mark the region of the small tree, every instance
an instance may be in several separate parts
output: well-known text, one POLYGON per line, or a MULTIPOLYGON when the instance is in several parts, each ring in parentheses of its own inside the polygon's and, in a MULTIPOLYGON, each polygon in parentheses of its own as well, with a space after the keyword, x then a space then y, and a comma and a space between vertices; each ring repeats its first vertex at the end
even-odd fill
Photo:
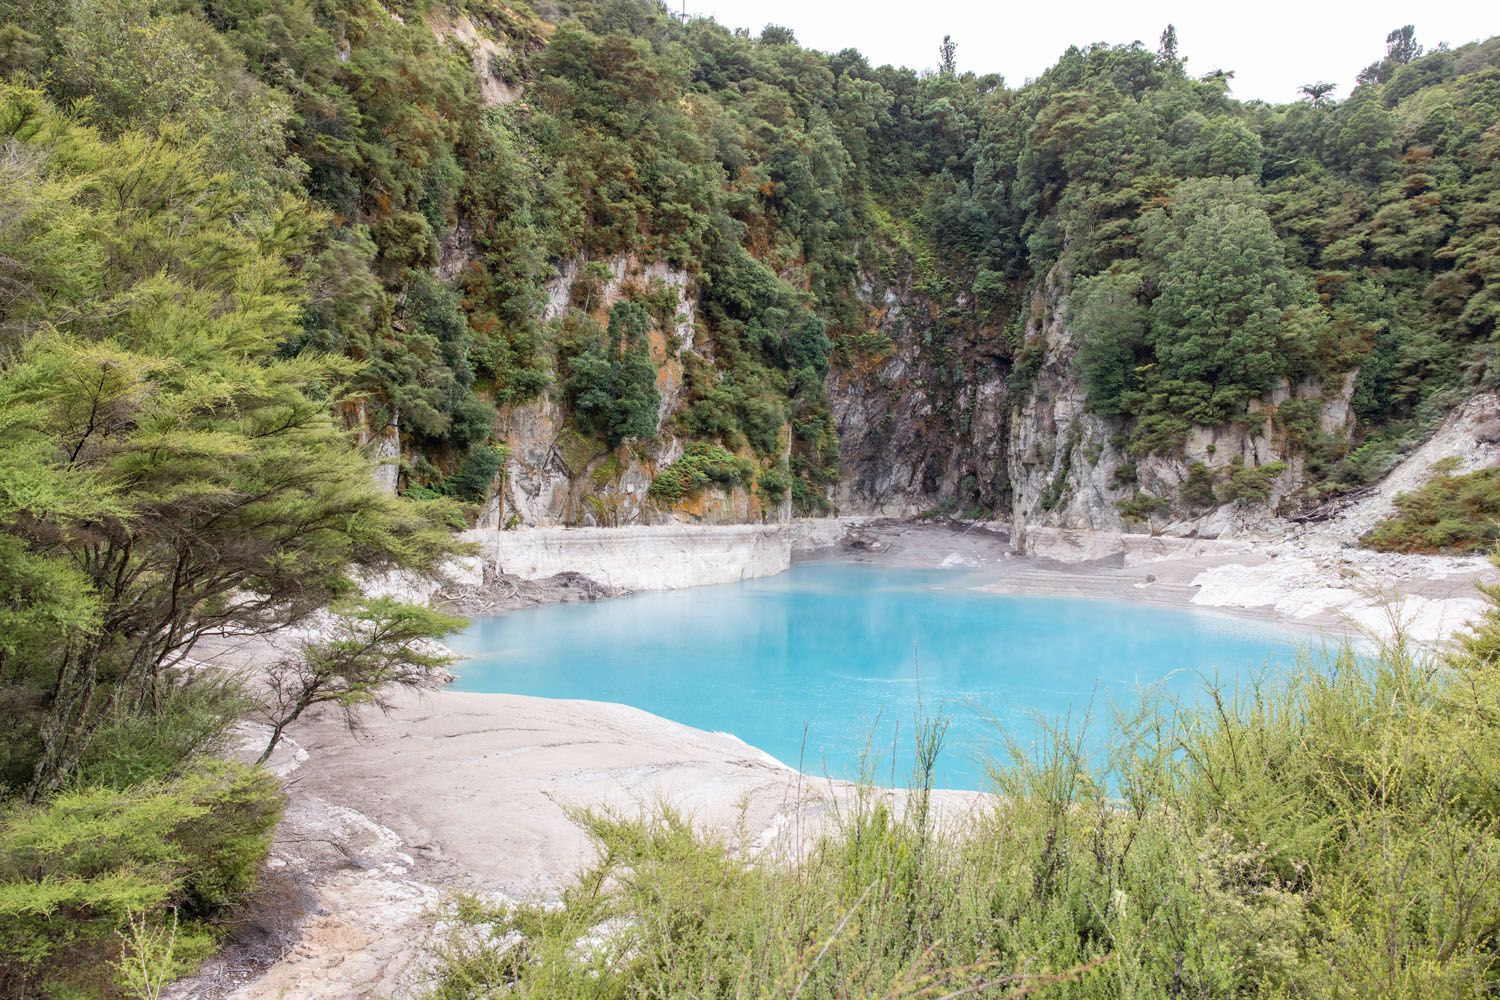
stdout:
POLYGON ((1320 106, 1337 88, 1336 84, 1324 81, 1302 85, 1298 91, 1313 105, 1320 106))
POLYGON ((1384 84, 1390 80, 1396 69, 1411 62, 1423 54, 1423 48, 1416 40, 1414 26, 1409 24, 1392 30, 1386 37, 1387 52, 1383 59, 1366 67, 1357 77, 1357 82, 1361 84, 1384 84))
POLYGON ((1165 61, 1174 63, 1179 61, 1179 45, 1177 32, 1174 24, 1169 23, 1160 35, 1158 53, 1160 57, 1165 61))
POLYGON ((949 35, 945 35, 940 47, 939 74, 946 76, 953 76, 956 72, 956 45, 949 35))
POLYGON ((587 430, 604 437, 612 449, 628 438, 647 439, 656 434, 660 399, 656 384, 656 369, 650 357, 648 335, 651 324, 650 314, 636 302, 622 301, 613 306, 603 344, 591 345, 569 362, 571 372, 566 387, 580 424, 587 430))
POLYGON ((796 45, 797 41, 793 30, 787 27, 768 23, 763 29, 760 36, 760 42, 765 45, 796 45))
POLYGON ((453 549, 449 504, 384 497, 335 414, 357 372, 351 361, 307 351, 290 358, 281 349, 302 334, 298 269, 325 219, 304 202, 288 198, 268 214, 258 212, 199 147, 132 132, 111 139, 72 122, 34 91, 0 85, 0 144, 21 154, 0 157, 0 217, 17 211, 24 224, 0 226, 0 538, 0 650, 10 713, 0 746, 0 781, 37 803, 59 792, 77 772, 101 729, 123 715, 158 719, 187 675, 177 669, 202 635, 224 629, 264 634, 298 626, 351 589, 350 571, 431 570, 453 549))
POLYGON ((338 705, 351 731, 359 727, 358 709, 371 704, 384 711, 390 708, 386 696, 393 687, 422 688, 434 685, 436 670, 453 661, 453 655, 435 640, 463 626, 463 619, 382 597, 339 611, 329 639, 302 643, 300 650, 276 660, 266 672, 266 694, 256 713, 271 729, 271 736, 257 763, 266 762, 289 726, 315 705, 338 705))

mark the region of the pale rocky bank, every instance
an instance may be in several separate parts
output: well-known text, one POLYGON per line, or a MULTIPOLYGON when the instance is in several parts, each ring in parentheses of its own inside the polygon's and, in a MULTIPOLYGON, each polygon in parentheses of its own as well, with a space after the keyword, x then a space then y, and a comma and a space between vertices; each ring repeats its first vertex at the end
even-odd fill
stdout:
MULTIPOLYGON (((176 997, 319 998, 413 995, 423 984, 423 955, 439 927, 442 901, 460 891, 506 900, 551 901, 589 856, 589 843, 567 813, 578 805, 636 810, 670 802, 704 827, 735 838, 744 849, 795 852, 836 817, 854 790, 847 785, 800 774, 731 736, 694 730, 623 705, 438 691, 399 696, 391 713, 371 716, 361 736, 352 735, 331 715, 301 721, 271 762, 286 781, 288 805, 272 854, 266 887, 222 956, 169 994, 176 997)), ((782 572, 798 559, 830 559, 952 569, 973 587, 999 593, 1043 593, 1187 606, 1278 621, 1331 633, 1389 630, 1396 620, 1418 641, 1439 641, 1479 610, 1474 584, 1497 576, 1487 559, 1390 556, 1351 546, 1355 533, 1388 508, 1395 489, 1374 491, 1337 516, 1315 525, 1241 525, 1214 538, 1032 527, 1018 533, 1005 523, 918 522, 863 516, 754 525, 478 530, 467 536, 478 548, 442 581, 368 580, 368 586, 481 614, 564 600, 603 600, 628 591, 722 583, 782 572)), ((252 672, 272 651, 265 639, 226 637, 199 651, 204 661, 252 672)), ((975 792, 939 794, 941 815, 959 818, 982 797, 975 792)), ((263 736, 247 726, 246 749, 263 736)))

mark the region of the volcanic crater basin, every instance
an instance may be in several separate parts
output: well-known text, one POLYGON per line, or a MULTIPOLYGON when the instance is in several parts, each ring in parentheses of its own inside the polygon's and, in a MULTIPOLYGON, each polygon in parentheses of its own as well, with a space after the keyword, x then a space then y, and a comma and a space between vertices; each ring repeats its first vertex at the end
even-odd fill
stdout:
POLYGON ((1005 759, 1008 746, 1030 748, 1057 726, 1081 733, 1090 754, 1100 760, 1117 711, 1129 711, 1154 694, 1191 704, 1203 698, 1209 681, 1232 686, 1252 676, 1284 672, 1317 636, 1274 623, 1244 620, 1212 612, 1085 598, 1001 594, 975 589, 974 575, 961 569, 918 569, 843 562, 800 562, 779 576, 684 590, 636 594, 600 603, 555 605, 479 618, 450 644, 466 660, 458 666, 454 690, 622 703, 699 729, 726 732, 808 774, 902 786, 910 778, 918 720, 941 720, 947 729, 936 773, 937 788, 989 789, 988 762, 1005 759))

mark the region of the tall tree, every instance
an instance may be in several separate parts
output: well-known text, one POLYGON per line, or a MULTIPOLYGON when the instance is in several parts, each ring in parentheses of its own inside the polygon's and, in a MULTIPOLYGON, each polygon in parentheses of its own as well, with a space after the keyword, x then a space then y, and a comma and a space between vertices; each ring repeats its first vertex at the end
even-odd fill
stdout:
POLYGON ((1174 24, 1169 23, 1160 35, 1158 53, 1163 60, 1170 62, 1177 62, 1179 58, 1178 52, 1179 48, 1178 34, 1174 24))
POLYGON ((1087 391, 1090 410, 1107 415, 1126 413, 1127 396, 1138 388, 1137 354, 1144 346, 1147 327, 1147 309, 1140 303, 1141 281, 1139 274, 1106 274, 1079 279, 1068 299, 1068 325, 1083 338, 1075 360, 1087 391))
POLYGON ((1323 81, 1305 84, 1299 88, 1299 93, 1313 105, 1321 105, 1337 88, 1336 84, 1323 81))
POLYGON ((0 189, 0 219, 17 200, 46 206, 47 226, 0 226, 0 260, 34 262, 13 275, 0 320, 9 340, 0 367, 0 547, 11 554, 0 566, 0 592, 28 594, 39 604, 27 619, 64 624, 62 631, 5 647, 6 682, 31 693, 13 724, 6 777, 36 799, 57 790, 77 766, 99 726, 114 711, 152 714, 181 678, 175 669, 209 630, 281 630, 351 591, 350 568, 430 567, 451 548, 445 529, 412 503, 385 498, 331 411, 353 369, 347 360, 309 354, 287 360, 276 351, 295 331, 300 310, 294 269, 319 214, 292 198, 268 215, 254 211, 225 175, 210 173, 198 148, 127 133, 113 143, 69 122, 34 91, 0 90, 0 137, 25 151, 15 182, 0 189))
POLYGON ((1391 31, 1386 37, 1387 49, 1387 58, 1397 65, 1406 65, 1422 55, 1423 47, 1416 41, 1414 25, 1408 24, 1391 31))
POLYGON ((1247 185, 1211 181, 1181 185, 1169 216, 1158 214, 1153 221, 1152 245, 1159 258, 1159 294, 1150 309, 1150 341, 1159 364, 1154 375, 1173 400, 1169 407, 1197 424, 1216 424, 1228 418, 1249 400, 1270 389, 1287 364, 1284 315, 1295 298, 1292 278, 1268 216, 1246 196, 1247 185))

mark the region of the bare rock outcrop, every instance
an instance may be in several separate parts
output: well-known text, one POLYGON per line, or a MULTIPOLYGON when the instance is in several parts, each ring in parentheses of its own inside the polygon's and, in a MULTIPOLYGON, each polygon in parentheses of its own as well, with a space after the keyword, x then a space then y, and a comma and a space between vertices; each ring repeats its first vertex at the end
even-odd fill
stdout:
POLYGON ((1248 406, 1244 417, 1216 426, 1193 427, 1179 451, 1141 455, 1127 451, 1119 422, 1090 411, 1076 362, 1080 342, 1066 315, 1070 276, 1056 265, 1031 293, 1018 343, 982 323, 966 301, 935 305, 911 288, 866 285, 870 338, 877 346, 829 376, 829 393, 840 437, 841 480, 833 498, 839 514, 904 515, 927 511, 1009 520, 1018 549, 1062 558, 1097 559, 1120 554, 1123 534, 1142 532, 1188 538, 1244 538, 1285 534, 1284 508, 1307 484, 1308 470, 1282 419, 1282 408, 1296 406, 1325 435, 1348 440, 1356 428, 1351 406, 1357 373, 1347 371, 1331 386, 1314 379, 1280 385, 1248 406), (1254 470, 1264 470, 1251 490, 1234 486, 1254 470))
POLYGON ((452 42, 468 52, 472 60, 481 98, 486 105, 508 104, 520 100, 521 88, 508 82, 497 72, 497 66, 507 58, 506 46, 483 33, 469 14, 450 12, 439 7, 431 10, 427 17, 428 25, 439 39, 452 42))
MULTIPOLYGON (((969 327, 947 351, 932 350, 933 305, 910 287, 882 287, 870 281, 861 290, 866 305, 871 339, 880 345, 864 353, 852 366, 830 373, 827 389, 839 436, 840 481, 834 495, 835 507, 842 514, 901 516, 941 508, 957 513, 995 511, 1008 503, 1005 429, 1009 420, 1010 401, 1006 385, 1007 360, 994 339, 969 327)), ((953 307, 964 312, 970 304, 960 301, 953 307)))
POLYGON ((787 509, 767 510, 747 488, 711 489, 674 506, 652 502, 648 491, 656 473, 683 455, 685 443, 671 431, 670 420, 682 404, 685 366, 697 346, 696 290, 688 273, 659 262, 649 263, 621 254, 587 273, 588 263, 579 258, 565 262, 547 286, 547 299, 540 318, 545 322, 561 316, 569 307, 581 308, 606 323, 609 309, 636 290, 663 290, 672 296, 674 320, 664 329, 651 330, 650 349, 657 376, 659 434, 654 439, 613 449, 582 434, 568 418, 556 386, 537 398, 503 409, 496 435, 510 453, 499 490, 477 524, 482 528, 564 525, 609 527, 658 523, 729 524, 787 519, 787 509))
POLYGON ((1120 446, 1117 427, 1087 409, 1085 390, 1075 368, 1079 340, 1068 323, 1066 307, 1067 276, 1055 267, 1033 301, 1026 342, 1039 345, 1043 358, 1029 392, 1019 404, 1010 425, 1011 516, 1019 544, 1030 552, 1058 537, 1033 528, 1118 535, 1132 529, 1184 537, 1223 538, 1281 526, 1273 513, 1283 500, 1306 483, 1303 462, 1276 421, 1278 409, 1289 401, 1310 402, 1316 409, 1321 432, 1347 438, 1355 429, 1350 403, 1354 388, 1354 372, 1347 373, 1334 388, 1312 380, 1293 386, 1284 382, 1263 399, 1250 402, 1246 418, 1215 426, 1194 426, 1180 452, 1133 457, 1120 446), (1234 470, 1275 469, 1267 497, 1245 500, 1224 496, 1201 505, 1183 495, 1195 468, 1201 466, 1211 483, 1223 484, 1234 470), (1144 523, 1128 524, 1117 505, 1141 493, 1162 503, 1161 512, 1147 515, 1144 523))

